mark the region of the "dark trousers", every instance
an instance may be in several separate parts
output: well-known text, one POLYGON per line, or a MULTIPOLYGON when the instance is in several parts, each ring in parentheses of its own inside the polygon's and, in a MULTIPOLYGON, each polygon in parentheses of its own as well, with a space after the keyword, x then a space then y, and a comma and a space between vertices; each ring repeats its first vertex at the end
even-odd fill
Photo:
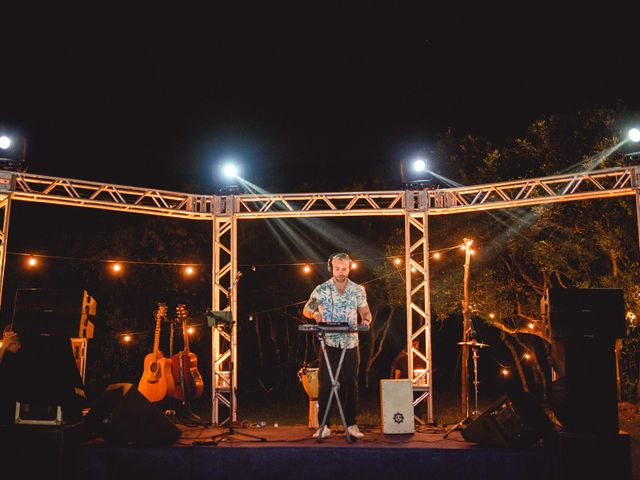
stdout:
MULTIPOLYGON (((356 413, 358 397, 358 377, 359 355, 358 347, 354 347, 346 350, 338 381, 340 385, 338 391, 345 416, 347 427, 356 424, 356 413)), ((331 391, 331 380, 327 366, 325 361, 324 354, 320 351, 319 388, 319 420, 320 425, 328 404, 331 391)), ((336 348, 327 346, 326 349, 334 376, 337 369, 343 348, 336 348)), ((337 408, 336 398, 334 398, 331 405, 333 412, 339 415, 337 408)), ((327 417, 326 425, 331 425, 331 411, 327 417)))

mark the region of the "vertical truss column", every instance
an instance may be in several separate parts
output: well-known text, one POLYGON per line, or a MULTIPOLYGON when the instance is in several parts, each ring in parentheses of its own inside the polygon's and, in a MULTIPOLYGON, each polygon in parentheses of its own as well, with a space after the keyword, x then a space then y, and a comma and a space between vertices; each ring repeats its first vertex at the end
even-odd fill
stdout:
POLYGON ((222 310, 231 304, 232 315, 231 332, 227 332, 220 328, 212 327, 212 371, 211 376, 212 404, 211 421, 213 425, 220 425, 228 421, 232 422, 236 421, 236 392, 231 392, 231 386, 228 369, 232 370, 234 390, 237 390, 237 329, 237 305, 236 288, 231 288, 233 280, 236 276, 237 270, 237 220, 234 214, 233 206, 235 199, 231 197, 215 198, 222 202, 222 206, 231 208, 216 208, 224 213, 214 216, 213 225, 213 235, 212 310, 217 311, 222 310), (221 421, 219 409, 223 406, 229 409, 229 416, 221 421), (232 403, 230 395, 234 395, 232 403))
POLYGON ((407 344, 408 373, 413 383, 413 390, 419 394, 414 401, 414 406, 423 402, 427 402, 427 423, 433 423, 432 359, 429 268, 428 217, 427 191, 423 190, 417 192, 405 191, 405 257, 407 344), (422 359, 426 367, 424 371, 414 371, 413 365, 416 357, 422 359), (424 341, 419 343, 418 349, 413 347, 413 340, 419 340, 423 335, 424 341), (420 350, 420 345, 424 345, 424 350, 420 350), (416 274, 411 274, 413 268, 416 274))
POLYGON ((8 241, 9 222, 11 203, 11 194, 0 195, 0 212, 2 212, 2 230, 0 233, 0 307, 2 304, 2 298, 4 281, 6 262, 6 257, 8 241))
POLYGON ((636 168, 635 167, 633 176, 634 180, 635 192, 636 216, 637 225, 638 245, 640 249, 640 169, 636 168))

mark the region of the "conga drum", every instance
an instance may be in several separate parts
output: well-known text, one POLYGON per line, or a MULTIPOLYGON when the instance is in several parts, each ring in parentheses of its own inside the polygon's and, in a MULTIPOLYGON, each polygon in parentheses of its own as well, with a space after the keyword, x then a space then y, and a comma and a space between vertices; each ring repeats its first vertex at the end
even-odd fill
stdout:
POLYGON ((319 428, 318 417, 318 403, 319 381, 318 375, 319 369, 317 368, 308 368, 304 367, 297 373, 303 385, 305 391, 309 397, 309 417, 308 424, 309 428, 319 428))

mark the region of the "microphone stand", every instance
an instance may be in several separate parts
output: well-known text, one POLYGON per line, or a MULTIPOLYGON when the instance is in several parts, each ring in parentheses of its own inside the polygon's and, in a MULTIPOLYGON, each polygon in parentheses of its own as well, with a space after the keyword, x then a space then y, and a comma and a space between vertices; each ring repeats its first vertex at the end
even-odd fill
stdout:
POLYGON ((242 271, 238 271, 234 281, 226 295, 229 303, 230 317, 229 327, 230 335, 229 375, 230 393, 230 407, 229 421, 227 431, 212 436, 210 441, 206 442, 193 442, 194 445, 217 445, 226 438, 234 435, 247 437, 262 442, 267 442, 266 438, 236 431, 234 424, 233 415, 235 408, 235 388, 234 376, 235 371, 234 358, 234 342, 236 329, 236 325, 233 314, 233 303, 232 294, 242 275, 242 271))

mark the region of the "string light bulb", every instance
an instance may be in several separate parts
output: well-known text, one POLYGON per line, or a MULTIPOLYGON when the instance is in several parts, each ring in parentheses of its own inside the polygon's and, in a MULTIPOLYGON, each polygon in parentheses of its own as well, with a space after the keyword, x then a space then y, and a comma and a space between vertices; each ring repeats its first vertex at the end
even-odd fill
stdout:
POLYGON ((187 333, 190 335, 194 333, 195 330, 193 326, 189 326, 187 329, 187 333))
POLYGON ((533 322, 529 322, 528 325, 529 330, 533 330, 535 328, 535 324, 533 322))
POLYGON ((122 271, 122 265, 119 263, 114 263, 112 266, 112 270, 116 273, 118 273, 122 271))
POLYGON ((433 258, 438 259, 440 259, 441 255, 440 252, 436 252, 435 254, 434 252, 433 258))
POLYGON ((402 262, 400 258, 395 258, 394 260, 394 264, 396 265, 400 265, 402 262))
POLYGON ((126 333, 123 337, 123 341, 126 343, 127 343, 131 342, 132 338, 131 335, 127 334, 126 333))
POLYGON ((532 356, 528 353, 525 353, 523 356, 523 357, 525 360, 529 360, 531 357, 532 356))
POLYGON ((195 271, 193 267, 191 266, 186 266, 184 269, 184 273, 189 276, 193 275, 195 271))
POLYGON ((30 267, 34 267, 38 264, 38 260, 35 257, 31 256, 27 259, 27 265, 30 267))
POLYGON ((303 270, 304 273, 307 274, 311 272, 311 267, 308 265, 304 265, 303 270))
POLYGON ((501 371, 501 374, 505 377, 507 377, 509 374, 509 370, 505 368, 504 367, 501 371))
POLYGON ((358 267, 358 263, 354 262, 352 262, 351 265, 351 270, 356 270, 358 267))
POLYGON ((492 320, 493 319, 495 318, 495 314, 494 313, 490 313, 489 316, 492 320))

